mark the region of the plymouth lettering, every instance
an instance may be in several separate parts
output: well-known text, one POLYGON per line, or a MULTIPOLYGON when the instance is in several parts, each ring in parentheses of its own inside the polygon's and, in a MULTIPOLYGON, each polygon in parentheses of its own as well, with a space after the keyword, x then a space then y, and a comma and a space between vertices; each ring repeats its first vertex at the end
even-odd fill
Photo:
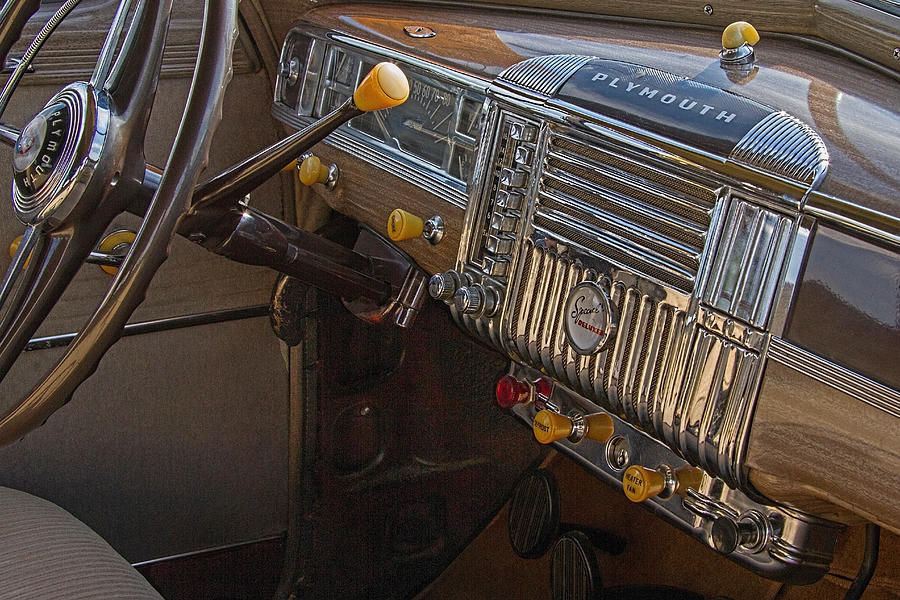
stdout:
POLYGON ((679 109, 689 112, 694 112, 700 115, 708 116, 724 123, 731 123, 738 115, 721 109, 716 113, 717 107, 702 104, 698 110, 698 102, 688 97, 680 98, 676 95, 671 93, 663 93, 659 90, 644 85, 639 91, 641 84, 624 81, 619 77, 611 77, 608 73, 598 72, 592 76, 591 81, 604 83, 607 87, 619 89, 632 94, 637 90, 636 96, 645 100, 655 100, 667 105, 676 105, 679 109))

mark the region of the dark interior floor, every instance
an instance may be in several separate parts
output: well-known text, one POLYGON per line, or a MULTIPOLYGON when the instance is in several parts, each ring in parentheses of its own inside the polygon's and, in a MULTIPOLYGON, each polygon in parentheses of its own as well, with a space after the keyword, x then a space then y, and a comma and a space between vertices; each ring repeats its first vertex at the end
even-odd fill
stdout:
POLYGON ((139 572, 155 587, 166 600, 272 600, 281 574, 284 549, 283 537, 244 545, 146 564, 138 567, 139 572))

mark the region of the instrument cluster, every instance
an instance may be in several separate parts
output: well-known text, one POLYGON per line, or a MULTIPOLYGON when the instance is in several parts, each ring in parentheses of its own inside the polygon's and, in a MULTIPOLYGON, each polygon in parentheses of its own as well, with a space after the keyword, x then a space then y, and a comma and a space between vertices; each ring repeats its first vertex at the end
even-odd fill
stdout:
MULTIPOLYGON (((346 135, 381 155, 395 158, 405 169, 405 175, 412 179, 438 180, 463 194, 471 177, 477 140, 483 126, 483 106, 486 98, 476 85, 464 85, 421 70, 414 65, 403 65, 411 87, 409 97, 405 103, 389 109, 369 112, 353 119, 340 129, 336 139, 346 135)), ((367 53, 365 49, 343 45, 332 36, 318 36, 308 31, 292 30, 285 42, 274 110, 279 118, 300 128, 312 119, 325 116, 349 98, 361 80, 385 56, 367 53)))

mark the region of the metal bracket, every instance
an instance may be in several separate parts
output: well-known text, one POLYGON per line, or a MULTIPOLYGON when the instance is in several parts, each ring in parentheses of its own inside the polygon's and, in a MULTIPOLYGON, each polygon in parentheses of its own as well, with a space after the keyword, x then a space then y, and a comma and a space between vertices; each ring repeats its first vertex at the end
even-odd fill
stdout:
POLYGON ((412 325, 427 295, 428 275, 417 267, 412 259, 389 241, 368 228, 362 227, 353 249, 357 253, 369 257, 372 261, 374 277, 389 282, 391 289, 390 298, 380 305, 364 298, 358 298, 353 300, 343 299, 344 306, 358 317, 373 324, 381 323, 390 320, 399 327, 407 328, 412 325))
MULTIPOLYGON (((18 68, 22 60, 22 57, 14 57, 8 56, 5 61, 5 63, 0 71, 3 74, 10 74, 14 72, 16 68, 18 68)), ((25 73, 33 73, 35 70, 33 64, 29 63, 25 69, 25 73)))

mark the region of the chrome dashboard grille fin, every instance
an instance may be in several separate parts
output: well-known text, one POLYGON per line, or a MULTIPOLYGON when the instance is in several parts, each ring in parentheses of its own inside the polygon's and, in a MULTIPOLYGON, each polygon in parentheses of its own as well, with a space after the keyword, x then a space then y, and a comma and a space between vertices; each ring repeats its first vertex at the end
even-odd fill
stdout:
POLYGON ((755 354, 698 325, 684 309, 615 280, 609 294, 619 316, 616 336, 607 349, 588 356, 577 355, 568 343, 562 324, 567 292, 582 280, 603 282, 605 278, 563 253, 530 239, 525 244, 519 290, 511 307, 510 342, 524 361, 570 386, 573 390, 668 444, 690 461, 734 486, 739 485, 741 454, 747 432, 742 429, 748 421, 758 379, 759 357, 755 354))
POLYGON ((746 134, 731 152, 730 159, 736 162, 797 181, 812 185, 825 176, 829 163, 829 156, 825 144, 812 128, 794 117, 784 112, 773 112, 764 118, 746 134))
POLYGON ((709 305, 756 327, 764 327, 767 322, 776 291, 782 265, 788 250, 793 229, 792 218, 762 208, 744 200, 734 198, 726 216, 725 231, 731 232, 721 242, 716 252, 709 283, 702 299, 709 305))
POLYGON ((631 271, 645 275, 686 292, 693 291, 717 193, 712 187, 632 157, 616 149, 606 147, 595 141, 593 147, 554 131, 548 139, 533 222, 536 227, 553 237, 596 253, 631 271))
POLYGON ((498 80, 549 97, 554 95, 571 76, 595 57, 578 55, 546 55, 531 58, 510 66, 499 75, 498 80))
POLYGON ((710 472, 717 473, 731 486, 739 485, 739 453, 743 451, 742 429, 751 406, 759 361, 758 356, 724 340, 715 334, 701 330, 694 346, 690 383, 684 388, 679 447, 688 460, 710 472))

